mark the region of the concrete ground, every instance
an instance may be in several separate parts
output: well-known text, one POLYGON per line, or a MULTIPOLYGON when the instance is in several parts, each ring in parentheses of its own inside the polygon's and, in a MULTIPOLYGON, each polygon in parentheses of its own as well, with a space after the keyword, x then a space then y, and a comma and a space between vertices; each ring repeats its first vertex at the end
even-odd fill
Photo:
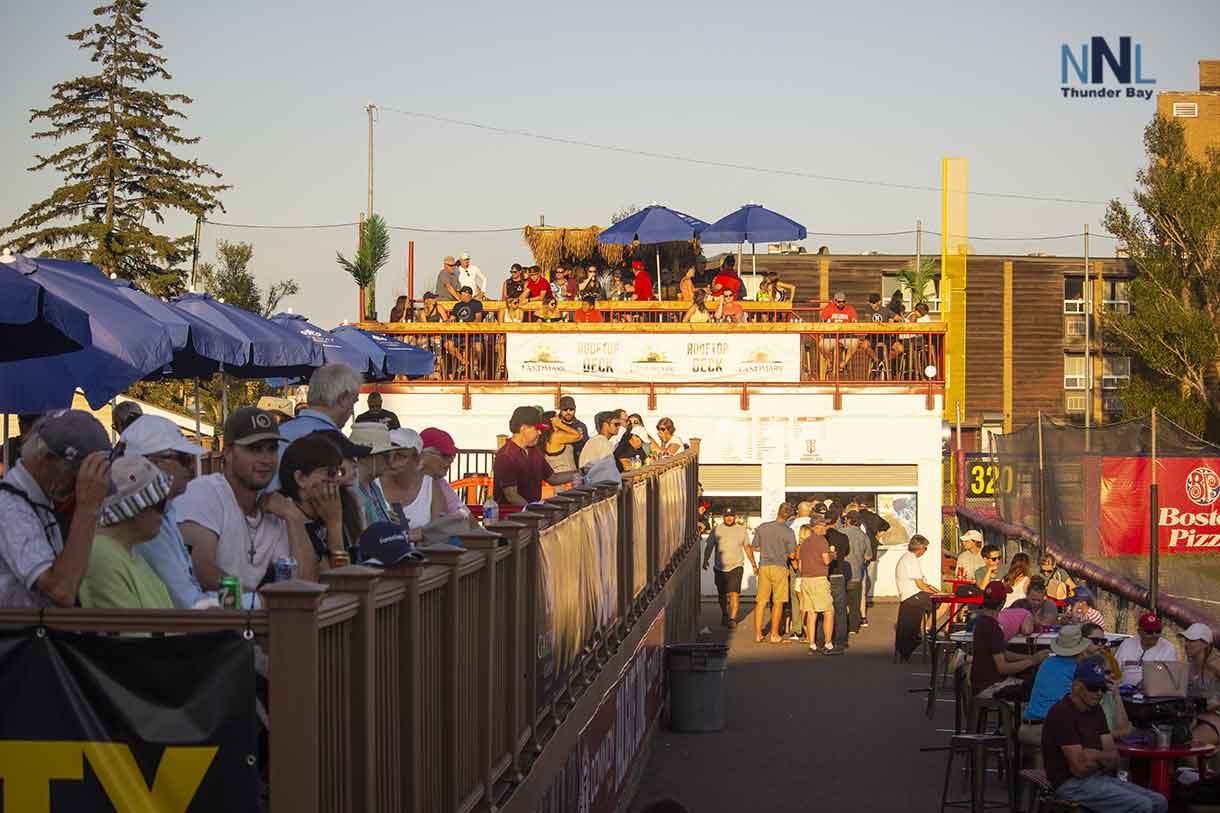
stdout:
POLYGON ((811 654, 804 643, 762 644, 753 642, 753 604, 743 604, 740 625, 731 633, 720 626, 718 605, 704 603, 701 623, 711 628, 714 639, 731 645, 725 683, 726 725, 722 733, 682 734, 659 728, 631 811, 638 813, 657 800, 672 797, 692 812, 737 811, 744 813, 779 813, 783 811, 937 811, 947 752, 920 753, 920 747, 946 745, 953 726, 952 690, 941 694, 933 721, 924 717, 926 694, 907 691, 928 685, 928 666, 917 653, 907 665, 892 663, 895 604, 878 604, 870 613, 870 626, 850 638, 849 652, 837 658, 811 654))

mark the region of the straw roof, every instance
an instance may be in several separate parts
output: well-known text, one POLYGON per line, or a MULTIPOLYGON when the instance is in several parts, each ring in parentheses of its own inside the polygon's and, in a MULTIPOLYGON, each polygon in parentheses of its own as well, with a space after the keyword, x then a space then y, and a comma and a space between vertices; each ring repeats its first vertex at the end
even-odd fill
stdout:
MULTIPOLYGON (((613 267, 620 267, 629 259, 655 258, 657 246, 633 246, 598 243, 597 236, 604 228, 599 226, 579 227, 545 227, 525 226, 522 233, 525 242, 532 252, 535 263, 549 274, 561 263, 569 265, 596 262, 613 267)), ((698 240, 659 244, 662 264, 668 267, 694 261, 702 253, 698 240)))

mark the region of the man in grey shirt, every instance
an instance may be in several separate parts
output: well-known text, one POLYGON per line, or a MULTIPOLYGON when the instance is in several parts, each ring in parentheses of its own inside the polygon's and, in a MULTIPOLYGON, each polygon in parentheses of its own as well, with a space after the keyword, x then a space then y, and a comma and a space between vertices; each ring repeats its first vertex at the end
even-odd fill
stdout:
POLYGON ((747 553, 757 572, 757 588, 755 612, 755 632, 756 642, 762 642, 763 613, 768 602, 772 604, 770 618, 770 642, 781 643, 780 626, 784 605, 789 599, 788 562, 793 558, 796 548, 796 538, 793 532, 785 523, 793 511, 791 504, 782 503, 778 510, 776 520, 762 524, 756 529, 752 547, 747 553), (755 551, 761 555, 756 562, 755 551))
POLYGON ((867 557, 871 550, 868 535, 861 525, 861 517, 857 510, 849 510, 846 514, 847 525, 841 530, 848 538, 850 546, 847 556, 850 572, 846 583, 847 605, 847 621, 849 634, 855 634, 859 632, 864 612, 862 603, 863 583, 867 557))
POLYGON ((749 540, 749 533, 745 525, 737 523, 734 508, 728 507, 723 510, 722 523, 708 535, 702 567, 706 570, 713 551, 716 555, 714 577, 722 613, 722 625, 732 629, 736 627, 741 585, 744 569, 744 561, 749 540))
POLYGON ((439 299, 447 301, 457 301, 459 292, 462 287, 459 272, 456 266, 456 262, 454 256, 445 256, 444 261, 444 267, 438 274, 434 291, 439 299))

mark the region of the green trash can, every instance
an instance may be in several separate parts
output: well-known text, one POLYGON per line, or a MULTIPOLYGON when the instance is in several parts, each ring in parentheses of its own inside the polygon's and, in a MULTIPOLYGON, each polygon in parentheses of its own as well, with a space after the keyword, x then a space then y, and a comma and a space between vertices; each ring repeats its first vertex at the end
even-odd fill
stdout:
POLYGON ((678 732, 712 732, 724 730, 723 684, 727 663, 728 646, 723 644, 704 643, 666 645, 669 703, 669 729, 678 732))

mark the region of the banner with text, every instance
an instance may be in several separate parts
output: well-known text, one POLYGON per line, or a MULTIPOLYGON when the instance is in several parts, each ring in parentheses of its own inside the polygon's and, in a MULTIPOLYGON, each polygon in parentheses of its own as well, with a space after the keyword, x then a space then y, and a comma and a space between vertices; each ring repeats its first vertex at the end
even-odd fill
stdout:
POLYGON ((5 713, 0 716, 0 773, 5 811, 178 810, 254 811, 258 804, 258 782, 253 644, 235 633, 179 635, 161 638, 85 635, 33 628, 0 634, 0 696, 4 697, 5 713))
MULTIPOLYGON (((1220 458, 1163 458, 1158 458, 1158 531, 1159 549, 1166 553, 1220 553, 1220 507, 1216 504, 1220 495, 1220 458)), ((1147 458, 1104 457, 1101 466, 1100 502, 1100 529, 1102 553, 1107 556, 1147 554, 1149 548, 1149 487, 1151 483, 1151 460, 1147 458)))
POLYGON ((662 334, 641 332, 636 334, 541 334, 509 333, 506 338, 507 371, 510 381, 665 381, 734 382, 745 381, 798 382, 800 378, 801 343, 798 334, 662 334))

